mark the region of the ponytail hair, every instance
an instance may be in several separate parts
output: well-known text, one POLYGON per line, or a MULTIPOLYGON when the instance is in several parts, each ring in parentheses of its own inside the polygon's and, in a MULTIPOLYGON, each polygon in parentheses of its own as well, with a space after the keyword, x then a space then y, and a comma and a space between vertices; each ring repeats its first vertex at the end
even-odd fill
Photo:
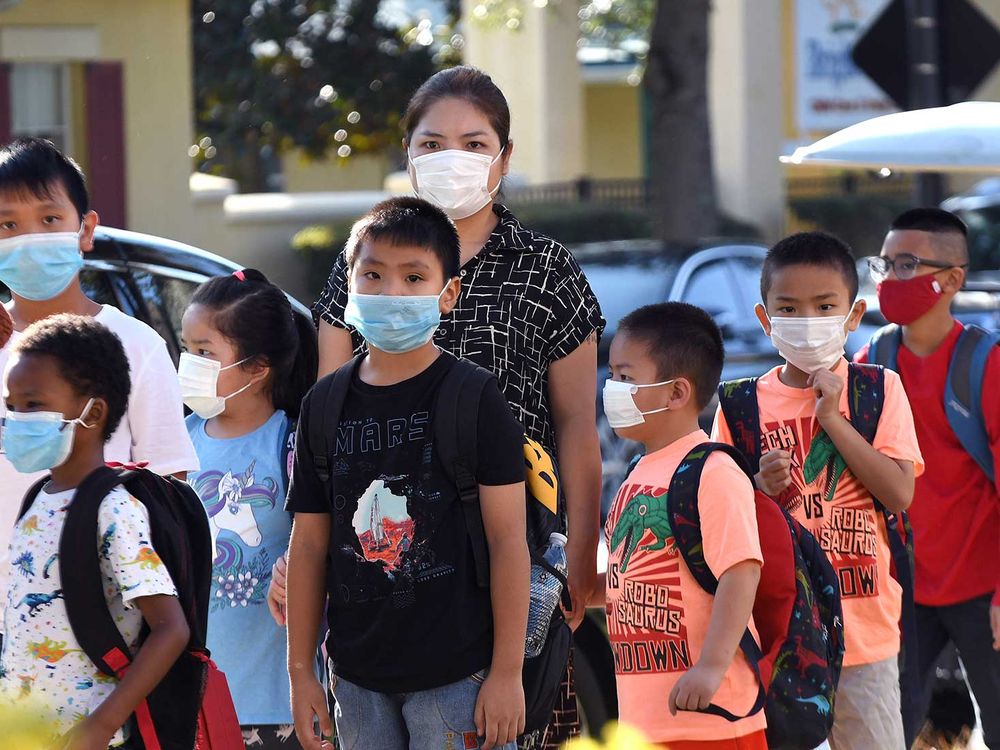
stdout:
POLYGON ((198 286, 190 303, 202 305, 211 312, 214 327, 236 347, 238 360, 247 359, 240 367, 258 364, 270 367, 268 386, 274 408, 284 410, 291 420, 298 417, 302 399, 315 382, 318 368, 318 352, 315 328, 309 318, 295 312, 283 291, 268 280, 264 274, 255 269, 245 269, 226 276, 215 277, 198 286))

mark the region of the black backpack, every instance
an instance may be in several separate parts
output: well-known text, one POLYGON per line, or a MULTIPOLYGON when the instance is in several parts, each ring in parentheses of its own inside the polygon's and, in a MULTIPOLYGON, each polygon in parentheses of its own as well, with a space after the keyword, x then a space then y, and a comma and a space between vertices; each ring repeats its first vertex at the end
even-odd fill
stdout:
MULTIPOLYGON (((480 399, 487 384, 496 379, 492 373, 466 360, 456 359, 440 385, 431 419, 434 449, 443 467, 456 486, 466 524, 479 587, 489 588, 489 556, 479 501, 477 474, 478 419, 480 399)), ((561 496, 554 462, 541 445, 525 437, 527 542, 532 563, 542 566, 563 583, 562 600, 567 609, 570 603, 566 578, 541 557, 551 533, 560 531, 561 496)), ((541 653, 525 661, 522 673, 526 706, 525 733, 544 728, 550 720, 566 670, 573 636, 558 606, 550 623, 548 637, 541 653)), ((311 397, 308 439, 316 475, 328 487, 331 477, 329 458, 332 454, 329 435, 335 432, 354 374, 365 355, 360 355, 317 383, 311 397)))
MULTIPOLYGON (((902 589, 902 605, 900 622, 901 646, 899 661, 901 700, 905 714, 906 706, 915 706, 919 698, 919 686, 914 595, 913 533, 906 512, 892 513, 873 497, 875 510, 882 515, 886 525, 891 559, 891 571, 902 589)), ((759 466, 761 454, 759 409, 757 400, 756 377, 722 383, 719 388, 720 405, 734 440, 734 445, 746 458, 750 466, 759 466)), ((879 365, 850 363, 847 386, 851 425, 868 443, 874 442, 884 404, 885 388, 885 370, 879 365)), ((835 451, 828 459, 832 468, 839 455, 835 451)), ((841 459, 840 466, 846 468, 841 459)))
MULTIPOLYGON (((193 750, 197 739, 199 747, 230 748, 243 747, 238 724, 217 735, 213 717, 235 715, 224 677, 211 661, 206 645, 213 549, 207 517, 199 497, 189 485, 172 477, 162 477, 145 469, 101 467, 86 477, 76 490, 67 514, 58 550, 65 605, 73 634, 90 660, 106 676, 119 678, 127 669, 133 657, 106 605, 97 545, 98 514, 101 503, 112 490, 120 486, 146 507, 150 518, 151 543, 173 579, 190 632, 189 644, 172 668, 129 719, 130 745, 138 750, 193 750), (202 716, 203 700, 209 717, 202 716)), ((27 513, 49 476, 36 483, 26 494, 19 513, 19 519, 27 513)), ((149 635, 144 623, 139 642, 149 635)))

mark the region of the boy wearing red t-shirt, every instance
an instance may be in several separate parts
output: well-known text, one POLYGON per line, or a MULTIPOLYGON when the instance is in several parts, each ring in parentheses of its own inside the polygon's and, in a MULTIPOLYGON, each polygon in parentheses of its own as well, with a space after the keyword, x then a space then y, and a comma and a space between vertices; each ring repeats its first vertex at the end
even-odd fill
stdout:
MULTIPOLYGON (((878 257, 869 260, 883 316, 902 327, 902 341, 897 354, 897 367, 912 408, 917 436, 929 470, 917 480, 910 518, 914 532, 917 629, 921 684, 924 688, 943 649, 951 641, 957 646, 969 682, 980 709, 986 746, 1000 748, 1000 531, 1000 492, 954 434, 946 415, 944 398, 950 362, 964 326, 951 315, 951 301, 964 283, 968 257, 965 225, 957 216, 939 209, 925 208, 906 211, 894 221, 878 257)), ((1000 389, 983 388, 981 407, 994 466, 1000 466, 1000 389)), ((908 739, 920 731, 929 698, 925 694, 918 708, 904 717, 908 739)), ((1000 347, 995 347, 987 360, 983 383, 1000 383, 1000 347)), ((869 346, 855 356, 861 363, 869 360, 869 346)))

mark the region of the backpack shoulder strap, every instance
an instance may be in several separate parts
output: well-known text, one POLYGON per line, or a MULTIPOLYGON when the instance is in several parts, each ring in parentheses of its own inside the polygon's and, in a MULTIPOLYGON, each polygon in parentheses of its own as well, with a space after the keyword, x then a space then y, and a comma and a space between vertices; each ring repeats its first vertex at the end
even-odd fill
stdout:
POLYGON ((902 328, 895 324, 890 324, 877 330, 870 339, 869 344, 868 360, 871 364, 879 365, 898 372, 898 351, 902 344, 902 328))
POLYGON ((30 509, 44 485, 51 479, 51 474, 37 481, 29 488, 24 497, 16 521, 20 521, 27 513, 30 509))
POLYGON ((312 391, 307 438, 315 471, 322 484, 329 486, 332 474, 329 462, 332 454, 330 435, 335 433, 346 398, 354 375, 364 356, 359 355, 319 381, 312 391))
POLYGON ((106 604, 99 556, 97 546, 98 515, 101 504, 110 491, 128 480, 130 473, 101 467, 86 477, 77 489, 67 512, 59 549, 64 601, 72 632, 88 657, 101 672, 109 676, 117 676, 131 659, 131 654, 106 604))
POLYGON ((848 396, 851 425, 870 443, 874 442, 884 405, 885 389, 885 367, 873 364, 848 363, 848 396))
POLYGON ((986 366, 993 349, 1000 341, 1000 335, 975 325, 967 325, 958 339, 949 366, 945 395, 945 409, 949 424, 963 446, 992 481, 995 475, 995 469, 984 420, 981 400, 986 366))
POLYGON ((481 397, 487 384, 496 378, 492 373, 465 360, 458 359, 444 376, 436 396, 432 426, 435 451, 444 469, 457 488, 473 553, 477 584, 482 587, 489 587, 489 566, 488 549, 479 501, 477 474, 478 452, 478 421, 481 397))
POLYGON ((742 455, 751 468, 759 468, 761 453, 761 436, 759 406, 757 398, 757 377, 722 382, 718 390, 720 406, 733 440, 734 446, 742 455))
MULTIPOLYGON (((753 474, 742 452, 732 446, 720 443, 706 442, 695 447, 685 456, 672 477, 667 494, 667 514, 676 545, 685 563, 695 579, 703 589, 714 596, 718 586, 718 580, 710 569, 705 559, 698 504, 698 493, 702 474, 709 455, 718 451, 729 455, 747 476, 753 486, 753 474)), ((748 627, 740 640, 740 647, 758 677, 759 691, 754 705, 745 716, 738 716, 713 703, 700 711, 722 717, 731 722, 756 714, 763 708, 767 694, 759 670, 759 664, 763 657, 755 638, 748 627)))

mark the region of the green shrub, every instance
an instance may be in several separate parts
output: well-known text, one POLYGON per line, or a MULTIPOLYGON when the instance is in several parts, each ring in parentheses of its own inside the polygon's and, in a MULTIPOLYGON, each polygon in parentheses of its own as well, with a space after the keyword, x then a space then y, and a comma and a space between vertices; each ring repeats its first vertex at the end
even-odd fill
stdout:
POLYGON ((789 203, 790 209, 800 221, 807 222, 816 228, 836 235, 849 244, 857 257, 879 254, 887 230, 896 216, 912 206, 907 198, 899 196, 853 194, 792 199, 789 203))
MULTIPOLYGON (((524 226, 567 245, 589 242, 649 238, 653 236, 653 223, 647 211, 639 208, 628 208, 608 204, 584 202, 552 203, 512 204, 511 209, 524 226)), ((292 249, 303 257, 307 265, 310 294, 319 295, 335 261, 348 237, 354 220, 336 222, 329 225, 316 225, 303 228, 292 239, 292 249)), ((756 226, 724 215, 720 221, 719 237, 739 238, 749 240, 761 238, 762 233, 756 226)))
POLYGON ((292 237, 291 248, 305 260, 307 271, 307 290, 311 298, 316 298, 324 286, 336 259, 341 252, 355 221, 339 221, 329 225, 311 225, 300 230, 292 237))

